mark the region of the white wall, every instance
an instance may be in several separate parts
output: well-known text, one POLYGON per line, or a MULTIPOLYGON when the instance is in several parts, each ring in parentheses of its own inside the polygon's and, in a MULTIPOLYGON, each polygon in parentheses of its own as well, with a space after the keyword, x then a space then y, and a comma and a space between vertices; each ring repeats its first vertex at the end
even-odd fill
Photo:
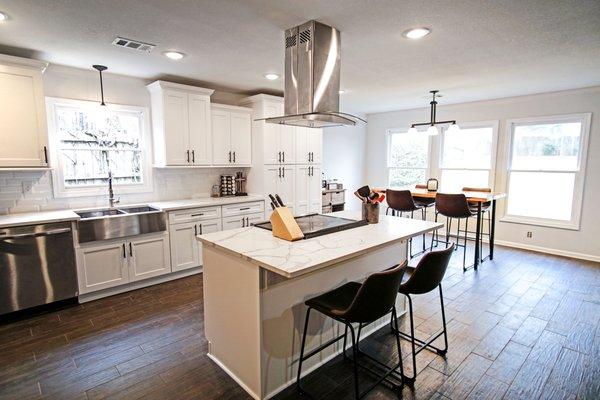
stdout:
POLYGON ((352 193, 359 187, 365 184, 365 148, 367 127, 363 123, 359 123, 353 127, 341 127, 325 128, 323 135, 323 170, 325 179, 336 179, 343 184, 346 189, 346 209, 356 210, 360 209, 360 202, 352 193))
MULTIPOLYGON (((57 199, 53 197, 51 172, 0 172, 0 214, 71 208, 107 206, 107 196, 63 198, 57 199)), ((233 169, 221 168, 187 170, 179 169, 166 170, 153 169, 153 192, 127 195, 120 195, 117 187, 114 192, 121 198, 122 203, 133 203, 207 196, 210 192, 212 185, 218 183, 220 174, 233 172, 233 169)), ((76 69, 68 67, 51 65, 43 75, 45 96, 95 101, 99 100, 99 77, 96 71, 76 69)), ((110 103, 150 107, 150 96, 145 86, 151 81, 104 73, 105 100, 110 103)), ((222 92, 215 92, 210 100, 217 103, 236 104, 244 95, 222 92)))
MULTIPOLYGON (((506 124, 506 119, 556 115, 575 113, 592 112, 592 117, 580 231, 576 231, 503 222, 497 223, 497 242, 510 242, 531 248, 600 261, 600 213, 598 207, 600 202, 600 103, 600 87, 501 99, 444 106, 438 106, 438 120, 456 119, 458 123, 494 120, 499 120, 498 162, 496 168, 495 191, 506 191, 506 151, 508 135, 506 124), (534 236, 530 239, 526 238, 526 231, 531 231, 534 236)), ((368 183, 372 186, 387 186, 386 149, 386 129, 408 126, 412 123, 426 121, 429 116, 429 108, 422 109, 373 114, 368 115, 366 150, 366 170, 368 183)), ((498 205, 499 219, 503 216, 505 201, 500 201, 498 205)), ((531 201, 543 201, 542 197, 531 201)))

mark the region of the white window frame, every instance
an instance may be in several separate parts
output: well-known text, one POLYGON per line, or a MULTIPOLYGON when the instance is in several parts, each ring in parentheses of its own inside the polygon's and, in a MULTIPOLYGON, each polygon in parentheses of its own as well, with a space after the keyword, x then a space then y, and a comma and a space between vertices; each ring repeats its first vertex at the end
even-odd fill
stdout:
MULTIPOLYGON (((490 165, 488 173, 488 182, 489 186, 494 192, 497 158, 497 149, 499 125, 499 120, 488 120, 490 121, 466 122, 460 122, 460 128, 487 128, 491 127, 493 129, 492 136, 492 143, 490 165)), ((444 170, 455 171, 487 171, 487 168, 444 168, 443 165, 444 139, 444 134, 447 128, 444 128, 439 135, 438 160, 438 174, 440 181, 440 187, 443 187, 443 183, 442 174, 444 170)))
MULTIPOLYGON (((48 122, 49 152, 52 171, 54 198, 97 196, 107 195, 107 185, 97 185, 82 187, 65 187, 64 182, 63 170, 58 152, 59 141, 56 131, 55 107, 60 106, 74 106, 84 108, 99 107, 99 103, 95 101, 79 100, 50 97, 46 97, 46 107, 48 122)), ((107 109, 119 111, 141 112, 142 133, 140 140, 142 159, 142 184, 114 184, 115 191, 118 195, 136 193, 147 193, 153 191, 152 160, 151 136, 148 107, 126 105, 108 104, 107 109)))
MULTIPOLYGON (((409 127, 403 127, 399 128, 389 128, 386 130, 387 134, 387 144, 386 161, 387 171, 386 184, 389 188, 390 174, 390 170, 395 169, 425 170, 425 176, 427 180, 430 175, 431 171, 432 149, 433 144, 434 140, 431 140, 431 136, 428 136, 427 153, 427 164, 425 168, 421 167, 400 167, 391 165, 391 143, 392 135, 397 134, 404 134, 408 132, 409 127)), ((428 135, 424 132, 422 132, 423 135, 428 135)))
MULTIPOLYGON (((579 230, 580 228, 582 206, 584 191, 588 148, 591 119, 591 113, 580 113, 576 114, 572 114, 512 119, 506 121, 507 146, 506 151, 507 156, 506 161, 506 180, 505 191, 507 194, 507 198, 505 202, 503 215, 500 219, 501 222, 505 222, 559 228, 573 230, 579 230), (535 125, 545 123, 553 123, 570 122, 576 121, 581 122, 581 134, 578 164, 577 170, 536 170, 512 169, 511 165, 512 161, 512 151, 514 136, 514 125, 535 125), (509 191, 511 172, 532 172, 555 173, 575 173, 571 214, 571 221, 563 221, 544 218, 528 217, 508 214, 508 203, 510 195, 509 191)), ((543 201, 543 199, 532 199, 532 201, 543 201)))

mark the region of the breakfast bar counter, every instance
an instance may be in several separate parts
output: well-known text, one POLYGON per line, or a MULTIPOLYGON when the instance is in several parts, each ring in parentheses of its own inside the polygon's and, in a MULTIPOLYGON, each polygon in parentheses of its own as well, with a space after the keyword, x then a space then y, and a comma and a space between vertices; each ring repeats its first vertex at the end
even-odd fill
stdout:
MULTIPOLYGON (((197 236, 203 247, 204 276, 203 280, 204 300, 205 335, 209 342, 209 356, 255 399, 269 398, 294 382, 305 311, 304 301, 350 281, 361 281, 372 273, 402 262, 406 259, 408 239, 439 228, 443 224, 381 215, 379 224, 371 224, 308 239, 290 242, 273 237, 271 231, 255 227, 249 227, 197 236)), ((315 317, 309 326, 307 349, 313 348, 340 334, 343 330, 337 322, 315 317)), ((308 373, 341 352, 340 342, 305 363, 302 373, 308 373)), ((364 329, 364 337, 389 322, 389 318, 383 318, 364 329)), ((360 219, 360 213, 345 211, 329 215, 356 220, 360 219)), ((400 313, 404 311, 404 298, 398 297, 397 308, 400 313)))

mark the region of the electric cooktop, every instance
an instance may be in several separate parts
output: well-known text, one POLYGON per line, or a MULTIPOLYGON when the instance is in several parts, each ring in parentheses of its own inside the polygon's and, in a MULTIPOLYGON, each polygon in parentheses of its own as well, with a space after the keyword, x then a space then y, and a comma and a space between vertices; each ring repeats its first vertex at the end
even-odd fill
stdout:
MULTIPOLYGON (((360 220, 358 221, 350 219, 332 216, 324 214, 312 214, 304 216, 294 217, 304 235, 304 239, 308 239, 311 238, 336 232, 363 226, 369 223, 365 220, 360 220)), ((268 230, 272 230, 271 222, 264 222, 255 224, 252 226, 268 230)))

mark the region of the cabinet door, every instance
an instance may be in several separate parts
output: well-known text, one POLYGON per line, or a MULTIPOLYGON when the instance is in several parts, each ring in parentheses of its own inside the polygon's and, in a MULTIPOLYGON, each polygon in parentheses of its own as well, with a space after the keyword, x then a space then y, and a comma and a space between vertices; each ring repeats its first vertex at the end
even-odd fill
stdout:
POLYGON ((243 220, 246 216, 241 216, 224 217, 222 220, 222 229, 223 231, 233 229, 242 228, 244 224, 243 220))
POLYGON ((44 99, 41 72, 28 69, 0 65, 0 120, 2 124, 0 136, 0 167, 35 167, 47 165, 44 150, 47 145, 44 99))
POLYGON ((322 213, 322 202, 321 171, 321 165, 311 165, 308 187, 309 187, 309 213, 322 213))
POLYGON ((169 90, 165 90, 163 95, 164 107, 164 127, 166 162, 167 165, 188 165, 189 137, 188 104, 188 94, 181 92, 169 90))
POLYGON ((231 112, 230 115, 231 141, 231 150, 234 152, 233 159, 234 164, 239 165, 251 165, 251 133, 252 127, 251 116, 249 113, 239 112, 231 112))
MULTIPOLYGON (((206 234, 216 232, 223 230, 222 223, 221 219, 217 219, 213 220, 210 220, 197 223, 197 230, 198 234, 206 234)), ((202 252, 202 244, 196 240, 197 244, 197 252, 199 259, 200 265, 204 264, 203 263, 202 252)))
POLYGON ((127 249, 129 260, 129 271, 132 282, 164 274, 171 272, 171 266, 169 258, 168 234, 161 234, 133 240, 127 243, 127 249))
POLYGON ((312 129, 304 127, 296 127, 296 133, 295 137, 296 147, 295 152, 296 150, 296 163, 308 163, 310 160, 309 156, 308 139, 308 131, 312 129))
MULTIPOLYGON (((263 139, 263 154, 264 164, 277 164, 281 162, 281 157, 280 153, 282 150, 280 146, 280 138, 281 126, 277 124, 269 124, 262 121, 263 139)), ((279 104, 269 103, 264 103, 263 118, 274 117, 283 115, 283 111, 279 104)))
POLYGON ((308 128, 308 150, 311 154, 311 163, 322 163, 322 137, 323 133, 322 129, 312 128, 308 128))
POLYGON ((192 164, 197 165, 210 165, 212 161, 211 126, 210 107, 210 97, 203 95, 188 94, 189 114, 189 148, 192 153, 190 159, 192 164))
POLYGON ((277 192, 283 201, 286 206, 295 214, 295 187, 296 183, 295 178, 295 166, 282 166, 282 177, 279 179, 277 187, 277 192))
POLYGON ((280 133, 280 138, 279 140, 282 153, 282 162, 285 164, 296 164, 296 133, 297 127, 291 126, 281 126, 280 133))
POLYGON ((199 250, 199 244, 196 238, 197 230, 198 230, 196 222, 184 223, 174 224, 170 226, 170 237, 171 259, 172 270, 177 271, 195 267, 201 265, 201 260, 199 250))
POLYGON ((218 165, 230 165, 232 160, 230 160, 231 145, 230 134, 231 130, 230 123, 230 113, 226 111, 212 109, 211 114, 212 140, 212 145, 213 149, 212 153, 213 159, 213 164, 218 165))
POLYGON ((298 165, 296 167, 295 182, 296 182, 295 189, 295 215, 304 215, 309 214, 310 210, 309 203, 309 183, 310 179, 309 175, 310 167, 307 165, 298 165))
POLYGON ((104 244, 81 247, 78 251, 79 259, 79 284, 81 293, 87 293, 125 284, 129 282, 129 278, 127 266, 127 258, 126 245, 122 242, 116 243, 104 244))
MULTIPOLYGON (((264 191, 265 195, 271 194, 274 195, 278 190, 278 184, 280 179, 281 171, 281 166, 275 165, 269 165, 265 167, 264 184, 264 191)), ((268 210, 271 208, 268 199, 265 206, 268 210)))

